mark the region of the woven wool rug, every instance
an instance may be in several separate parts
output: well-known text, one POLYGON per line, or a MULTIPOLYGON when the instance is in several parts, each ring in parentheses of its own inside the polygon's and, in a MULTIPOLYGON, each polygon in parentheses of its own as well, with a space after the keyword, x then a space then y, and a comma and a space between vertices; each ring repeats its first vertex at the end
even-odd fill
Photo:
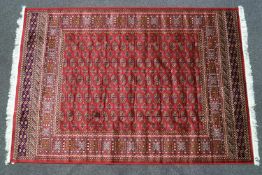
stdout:
POLYGON ((259 163, 256 133, 253 92, 252 88, 253 84, 247 50, 247 36, 245 20, 242 8, 118 8, 26 8, 18 22, 16 45, 13 56, 13 64, 7 116, 6 148, 8 152, 6 163, 53 163, 144 164, 197 164, 202 163, 217 164, 241 163, 246 164, 259 163))

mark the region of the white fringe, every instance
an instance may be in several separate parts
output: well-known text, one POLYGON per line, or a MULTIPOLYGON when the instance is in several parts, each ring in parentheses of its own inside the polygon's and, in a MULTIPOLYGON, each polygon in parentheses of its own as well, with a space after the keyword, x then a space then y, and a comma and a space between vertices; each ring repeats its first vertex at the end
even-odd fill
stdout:
POLYGON ((253 79, 251 66, 249 57, 248 46, 248 37, 247 26, 245 18, 244 10, 242 6, 239 6, 239 11, 240 21, 242 40, 242 47, 244 55, 245 68, 245 72, 247 88, 248 102, 249 106, 250 118, 251 129, 252 135, 252 143, 253 147, 254 163, 255 165, 259 166, 260 162, 258 142, 259 142, 257 135, 257 124, 255 110, 255 103, 253 85, 253 79))
POLYGON ((6 112, 7 115, 6 120, 6 132, 5 137, 6 145, 5 149, 7 153, 6 154, 6 158, 5 163, 7 166, 10 162, 11 147, 12 137, 13 123, 13 119, 15 104, 16 89, 18 72, 18 67, 20 55, 20 47, 22 36, 23 25, 24 19, 25 6, 22 6, 22 10, 20 14, 20 17, 17 21, 18 26, 16 30, 16 35, 14 48, 12 58, 12 65, 10 81, 10 87, 8 96, 8 100, 6 112))

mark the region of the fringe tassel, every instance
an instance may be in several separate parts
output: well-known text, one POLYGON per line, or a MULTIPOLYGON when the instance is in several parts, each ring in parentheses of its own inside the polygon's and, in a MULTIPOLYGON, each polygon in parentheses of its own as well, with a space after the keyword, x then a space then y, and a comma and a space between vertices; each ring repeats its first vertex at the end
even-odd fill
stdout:
POLYGON ((241 30, 242 40, 242 47, 244 55, 245 68, 245 72, 247 88, 248 102, 250 115, 250 119, 252 138, 253 151, 254 159, 254 164, 258 166, 259 166, 260 163, 259 162, 260 159, 259 154, 258 142, 259 142, 257 135, 257 124, 255 110, 255 103, 253 85, 253 79, 251 66, 249 57, 248 46, 248 37, 247 26, 245 18, 244 9, 242 6, 239 6, 239 13, 241 30))
POLYGON ((22 34, 24 19, 25 6, 22 6, 22 11, 21 11, 19 19, 17 21, 18 26, 16 30, 16 35, 14 48, 12 58, 12 65, 10 81, 10 87, 8 96, 8 100, 6 112, 7 117, 6 118, 6 132, 5 137, 6 145, 5 149, 7 153, 6 154, 6 158, 5 163, 7 166, 10 162, 11 147, 12 137, 13 123, 13 119, 15 104, 16 89, 18 72, 18 67, 20 55, 20 47, 22 36, 22 34))

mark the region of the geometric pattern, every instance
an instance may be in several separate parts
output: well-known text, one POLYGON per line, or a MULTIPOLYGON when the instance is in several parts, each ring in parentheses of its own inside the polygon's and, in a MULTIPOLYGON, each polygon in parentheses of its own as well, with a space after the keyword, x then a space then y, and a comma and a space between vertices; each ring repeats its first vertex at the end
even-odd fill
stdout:
POLYGON ((250 130, 243 56, 241 45, 238 8, 223 9, 215 8, 124 8, 111 8, 26 8, 22 41, 15 110, 11 157, 11 162, 66 163, 167 163, 253 163, 253 155, 250 130))
POLYGON ((195 131, 199 131, 202 125, 199 117, 202 110, 202 106, 200 102, 200 93, 201 89, 200 80, 199 52, 196 45, 195 39, 198 38, 198 34, 190 33, 145 33, 127 33, 115 34, 76 32, 64 33, 64 56, 62 70, 62 90, 60 108, 62 117, 60 123, 61 130, 66 131, 98 131, 105 131, 130 132, 134 130, 142 132, 147 132, 156 130, 163 131, 191 132, 195 131), (162 49, 165 49, 165 54, 157 51, 162 49), (144 53, 152 51, 149 55, 144 53))

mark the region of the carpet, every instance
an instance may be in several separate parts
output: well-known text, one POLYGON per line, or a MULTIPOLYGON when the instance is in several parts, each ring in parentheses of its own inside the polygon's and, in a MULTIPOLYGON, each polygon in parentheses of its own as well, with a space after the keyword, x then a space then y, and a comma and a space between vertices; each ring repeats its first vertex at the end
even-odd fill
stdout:
POLYGON ((252 106, 252 80, 246 46, 244 17, 242 8, 120 8, 25 8, 21 37, 21 44, 18 36, 16 42, 17 46, 14 54, 8 110, 9 114, 6 140, 8 153, 6 162, 17 163, 82 163, 115 164, 225 164, 232 163, 253 164, 258 160, 254 112, 252 106))

